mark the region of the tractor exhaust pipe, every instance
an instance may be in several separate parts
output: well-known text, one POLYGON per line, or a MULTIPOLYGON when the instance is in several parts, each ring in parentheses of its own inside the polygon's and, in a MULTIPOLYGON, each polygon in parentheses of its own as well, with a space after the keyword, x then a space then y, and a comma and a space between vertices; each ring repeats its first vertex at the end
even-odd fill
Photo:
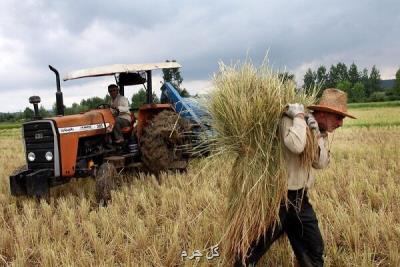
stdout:
POLYGON ((147 88, 146 103, 148 104, 152 104, 153 102, 152 84, 152 74, 151 70, 147 70, 149 71, 146 71, 147 75, 147 88))
POLYGON ((59 115, 63 116, 64 114, 63 93, 62 95, 61 89, 59 72, 55 68, 50 65, 49 64, 49 69, 55 73, 56 77, 57 90, 56 95, 56 104, 57 114, 55 115, 59 115))

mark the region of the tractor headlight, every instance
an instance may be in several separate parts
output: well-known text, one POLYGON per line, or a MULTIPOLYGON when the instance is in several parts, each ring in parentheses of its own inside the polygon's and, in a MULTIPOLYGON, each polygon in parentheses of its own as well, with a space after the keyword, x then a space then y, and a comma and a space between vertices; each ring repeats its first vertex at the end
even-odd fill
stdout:
POLYGON ((49 151, 47 153, 46 151, 45 157, 47 161, 51 161, 53 158, 53 153, 49 151))
POLYGON ((34 161, 36 157, 35 153, 31 152, 29 152, 28 155, 28 160, 32 162, 34 161))

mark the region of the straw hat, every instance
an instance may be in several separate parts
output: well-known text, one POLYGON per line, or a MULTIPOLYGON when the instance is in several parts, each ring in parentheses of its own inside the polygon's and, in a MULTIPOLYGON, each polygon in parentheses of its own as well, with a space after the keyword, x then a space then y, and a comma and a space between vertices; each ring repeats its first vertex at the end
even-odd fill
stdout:
POLYGON ((308 106, 308 109, 333 113, 338 114, 349 117, 355 119, 357 118, 347 113, 347 94, 344 92, 338 89, 333 88, 329 88, 324 90, 318 105, 312 105, 308 106))

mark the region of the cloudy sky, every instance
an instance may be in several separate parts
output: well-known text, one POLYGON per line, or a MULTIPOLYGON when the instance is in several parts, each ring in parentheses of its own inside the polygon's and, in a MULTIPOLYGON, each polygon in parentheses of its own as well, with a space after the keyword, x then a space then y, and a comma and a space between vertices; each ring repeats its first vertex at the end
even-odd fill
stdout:
MULTIPOLYGON (((23 110, 28 104, 28 99, 32 94, 41 96, 43 105, 48 109, 55 101, 55 76, 48 68, 49 63, 57 68, 62 76, 71 70, 118 63, 140 63, 159 62, 169 59, 175 59, 183 65, 181 72, 184 79, 184 86, 192 93, 205 91, 212 87, 211 79, 214 72, 218 71, 218 62, 222 60, 227 63, 250 57, 257 63, 261 62, 268 50, 270 61, 274 67, 294 72, 299 85, 307 68, 316 68, 322 64, 328 67, 341 61, 349 65, 354 61, 360 68, 377 66, 383 78, 393 78, 400 65, 400 2, 396 0, 324 1, 288 0, 272 1, 268 0, 226 1, 205 0, 199 1, 139 1, 117 0, 110 1, 36 0, 0 0, 0 112, 23 110)), ((105 95, 108 83, 112 82, 113 78, 90 78, 62 83, 64 102, 68 105, 83 98, 105 95)), ((133 89, 127 94, 133 94, 133 89)))

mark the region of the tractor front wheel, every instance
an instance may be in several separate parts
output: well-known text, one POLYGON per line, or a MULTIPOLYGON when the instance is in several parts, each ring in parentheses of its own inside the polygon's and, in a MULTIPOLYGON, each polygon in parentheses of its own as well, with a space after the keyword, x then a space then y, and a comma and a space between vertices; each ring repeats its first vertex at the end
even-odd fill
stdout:
POLYGON ((101 165, 98 170, 95 177, 96 181, 96 191, 95 189, 97 203, 102 206, 106 206, 107 202, 111 200, 111 190, 115 189, 115 181, 117 174, 116 168, 113 164, 106 162, 101 165))

